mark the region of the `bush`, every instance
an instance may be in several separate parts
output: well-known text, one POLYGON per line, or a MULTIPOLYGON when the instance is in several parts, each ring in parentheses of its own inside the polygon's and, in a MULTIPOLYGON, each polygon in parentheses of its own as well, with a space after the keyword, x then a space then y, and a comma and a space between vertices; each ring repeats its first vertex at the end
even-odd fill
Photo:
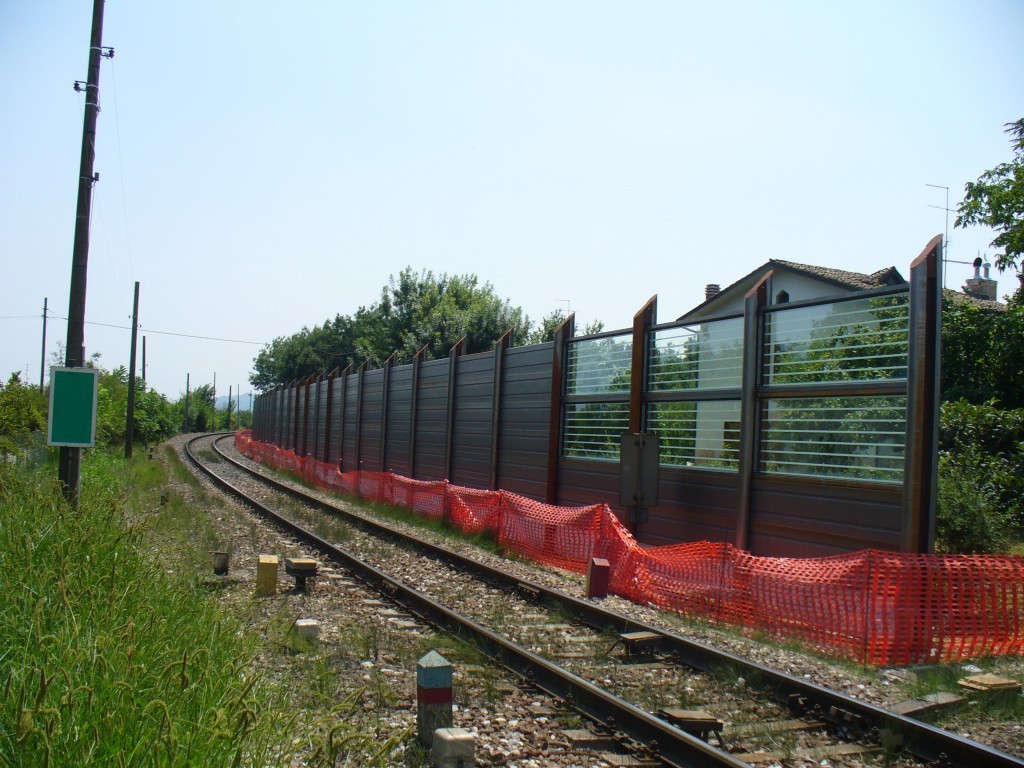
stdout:
POLYGON ((125 522, 123 493, 112 456, 91 450, 83 463, 82 492, 78 509, 68 507, 51 472, 39 474, 0 462, 0 635, 3 639, 0 691, 0 766, 136 765, 179 766, 287 765, 294 750, 289 733, 291 714, 278 693, 263 683, 254 668, 255 647, 241 623, 225 618, 212 597, 185 574, 177 573, 148 558, 139 527, 125 522))
POLYGON ((1007 463, 1004 457, 983 455, 975 444, 961 451, 942 453, 939 463, 938 509, 936 550, 943 552, 968 554, 1001 553, 1008 551, 1013 540, 1013 513, 1000 499, 1000 489, 996 487, 993 478, 1005 476, 1007 463))
MULTIPOLYGON (((1019 528, 1024 527, 1024 409, 1004 410, 995 407, 992 402, 982 405, 974 405, 962 400, 957 402, 942 404, 940 424, 940 507, 942 502, 941 477, 950 472, 984 471, 974 481, 974 488, 985 487, 992 496, 992 504, 1006 513, 1008 526, 1019 528)), ((949 518, 949 513, 940 509, 939 523, 949 518)))

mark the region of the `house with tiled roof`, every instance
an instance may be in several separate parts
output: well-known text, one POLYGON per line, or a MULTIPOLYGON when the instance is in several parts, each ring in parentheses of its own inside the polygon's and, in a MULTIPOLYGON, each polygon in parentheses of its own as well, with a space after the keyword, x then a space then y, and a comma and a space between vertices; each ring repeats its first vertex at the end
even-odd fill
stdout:
MULTIPOLYGON (((706 286, 704 301, 681 316, 678 320, 696 320, 722 314, 742 311, 745 294, 767 274, 771 272, 767 293, 770 304, 779 304, 903 284, 907 281, 893 265, 870 273, 862 273, 773 259, 723 289, 717 283, 706 286)), ((975 276, 967 280, 962 291, 947 290, 943 293, 950 301, 968 303, 984 311, 1001 312, 1006 310, 1006 305, 996 300, 996 281, 990 278, 987 264, 982 266, 980 258, 974 266, 975 276)))
POLYGON ((780 304, 907 283, 895 267, 887 267, 868 274, 773 259, 723 289, 718 284, 709 284, 706 288, 704 301, 680 317, 679 320, 698 319, 742 310, 744 295, 768 273, 772 273, 768 287, 769 304, 780 304))

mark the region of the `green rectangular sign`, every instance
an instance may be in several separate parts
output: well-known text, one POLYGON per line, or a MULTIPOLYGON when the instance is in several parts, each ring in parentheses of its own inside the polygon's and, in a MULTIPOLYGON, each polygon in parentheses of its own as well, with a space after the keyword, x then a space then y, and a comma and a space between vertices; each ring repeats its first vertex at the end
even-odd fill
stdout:
POLYGON ((95 443, 98 395, 98 370, 89 368, 52 367, 51 371, 47 443, 52 446, 93 447, 95 443))

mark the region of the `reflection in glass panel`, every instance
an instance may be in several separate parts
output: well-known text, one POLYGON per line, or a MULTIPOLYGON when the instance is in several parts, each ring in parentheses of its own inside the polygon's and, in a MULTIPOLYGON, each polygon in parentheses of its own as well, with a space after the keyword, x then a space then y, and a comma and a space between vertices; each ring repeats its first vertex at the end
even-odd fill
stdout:
POLYGON ((629 425, 629 403, 579 403, 566 405, 564 424, 562 455, 566 457, 588 458, 618 461, 619 455, 621 433, 627 430, 629 425))
POLYGON ((742 317, 659 330, 653 332, 648 385, 651 391, 734 388, 741 386, 743 331, 742 317))
POLYGON ((902 482, 904 465, 906 410, 906 396, 847 397, 768 399, 766 416, 761 433, 761 471, 770 473, 902 482))
POLYGON ((909 334, 908 294, 860 299, 772 312, 767 315, 766 332, 769 343, 765 347, 763 364, 767 383, 830 382, 906 378, 909 334))
POLYGON ((567 386, 567 394, 593 394, 628 391, 630 384, 632 345, 632 338, 630 334, 620 336, 582 341, 573 341, 568 345, 566 378, 567 386))
POLYGON ((660 440, 661 464, 665 465, 715 468, 735 470, 738 465, 738 453, 740 422, 740 402, 736 400, 656 403, 650 405, 648 417, 649 430, 658 433, 660 440))

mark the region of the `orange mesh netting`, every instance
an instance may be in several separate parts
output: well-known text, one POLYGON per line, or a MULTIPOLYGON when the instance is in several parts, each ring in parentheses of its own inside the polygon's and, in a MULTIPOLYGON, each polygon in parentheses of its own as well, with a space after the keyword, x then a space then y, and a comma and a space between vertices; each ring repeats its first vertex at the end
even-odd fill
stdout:
POLYGON ((558 507, 510 493, 502 493, 504 508, 498 539, 500 544, 537 562, 577 572, 585 572, 592 557, 596 556, 600 537, 602 518, 612 514, 606 504, 581 507, 558 507))
POLYGON ((419 481, 395 475, 392 477, 390 504, 407 508, 424 517, 435 520, 444 519, 447 482, 443 481, 419 481))
POLYGON ((447 484, 447 520, 451 525, 467 535, 486 533, 494 534, 498 530, 502 511, 502 493, 498 491, 476 490, 447 484))
POLYGON ((462 488, 443 481, 417 481, 386 472, 338 472, 338 467, 252 440, 249 431, 236 433, 236 447, 250 458, 297 474, 316 487, 360 495, 369 500, 401 506, 431 519, 442 519, 465 533, 492 533, 501 545, 537 562, 584 573, 592 557, 605 557, 611 565, 610 590, 628 599, 800 641, 819 650, 868 664, 887 665, 946 662, 986 655, 1024 655, 1024 558, 1017 556, 916 555, 868 550, 826 558, 775 558, 756 556, 725 543, 699 542, 653 547, 642 547, 607 506, 559 507, 507 492, 462 488))

